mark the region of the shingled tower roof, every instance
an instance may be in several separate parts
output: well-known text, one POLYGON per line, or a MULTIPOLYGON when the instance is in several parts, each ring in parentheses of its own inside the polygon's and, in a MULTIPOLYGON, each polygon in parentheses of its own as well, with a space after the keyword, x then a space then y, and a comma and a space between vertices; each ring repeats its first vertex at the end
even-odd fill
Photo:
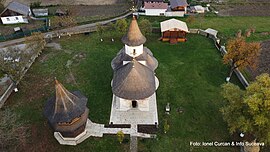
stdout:
MULTIPOLYGON (((146 66, 152 70, 153 72, 158 66, 158 62, 156 58, 155 57, 154 58, 152 53, 148 48, 144 47, 144 50, 142 54, 134 58, 135 59, 138 61, 144 61, 146 62, 146 66)), ((133 59, 133 58, 125 53, 125 48, 122 48, 115 58, 113 59, 111 63, 111 68, 112 66, 113 70, 117 70, 119 68, 123 66, 123 61, 132 61, 133 59)))
POLYGON ((47 104, 45 106, 44 114, 48 119, 51 123, 59 123, 70 122, 74 119, 81 116, 85 111, 86 109, 87 98, 82 95, 79 91, 70 92, 60 83, 56 80, 55 81, 55 86, 56 92, 55 96, 48 100, 47 104))
POLYGON ((114 74, 112 86, 112 92, 117 96, 126 99, 133 100, 137 100, 144 99, 153 95, 156 89, 155 82, 155 76, 153 71, 147 67, 143 65, 134 59, 130 62, 117 70, 114 74))
POLYGON ((122 38, 122 42, 127 45, 130 46, 138 46, 145 43, 146 41, 146 39, 141 32, 138 25, 137 21, 135 17, 134 16, 131 22, 127 33, 122 38))

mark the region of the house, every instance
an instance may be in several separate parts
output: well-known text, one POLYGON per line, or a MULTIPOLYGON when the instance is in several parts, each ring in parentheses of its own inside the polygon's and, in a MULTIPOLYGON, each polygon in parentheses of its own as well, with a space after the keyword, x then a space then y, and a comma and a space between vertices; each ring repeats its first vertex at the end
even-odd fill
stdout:
POLYGON ((114 72, 113 78, 111 83, 113 96, 112 101, 110 120, 110 125, 123 125, 123 124, 135 126, 139 130, 146 126, 156 130, 158 123, 158 118, 156 96, 156 91, 159 85, 159 82, 156 76, 154 71, 158 66, 158 62, 153 55, 153 54, 148 48, 144 47, 144 43, 146 42, 146 38, 142 34, 138 26, 137 21, 134 16, 127 33, 122 39, 124 46, 118 53, 111 63, 112 68, 114 72))
POLYGON ((63 141, 68 141, 70 142, 74 140, 85 140, 84 136, 86 135, 86 129, 85 131, 87 121, 88 119, 89 110, 86 106, 88 100, 80 91, 76 91, 70 92, 57 80, 55 80, 55 95, 48 99, 45 106, 44 111, 44 115, 47 119, 50 126, 53 129, 55 138, 62 144, 60 141, 65 140, 63 141))
POLYGON ((170 0, 170 7, 172 11, 181 11, 185 13, 187 12, 187 8, 188 4, 186 0, 170 0))
POLYGON ((197 6, 191 6, 190 8, 191 12, 196 13, 204 13, 205 12, 205 8, 200 5, 195 5, 197 6))
POLYGON ((168 8, 168 4, 163 2, 163 1, 158 0, 156 1, 152 0, 154 1, 145 1, 144 4, 145 15, 152 16, 164 16, 166 11, 168 8))
POLYGON ((163 41, 168 41, 172 44, 174 44, 178 42, 183 42, 187 41, 186 37, 186 33, 189 33, 189 31, 186 23, 182 21, 175 19, 170 19, 165 21, 164 21, 160 23, 162 36, 161 39, 163 41))
POLYGON ((48 16, 48 8, 44 8, 46 9, 32 9, 33 15, 36 17, 48 16))
POLYGON ((1 14, 0 13, 2 23, 5 24, 11 24, 24 23, 28 23, 28 21, 27 17, 31 15, 31 11, 29 6, 22 4, 18 2, 12 1, 14 2, 10 2, 1 14))

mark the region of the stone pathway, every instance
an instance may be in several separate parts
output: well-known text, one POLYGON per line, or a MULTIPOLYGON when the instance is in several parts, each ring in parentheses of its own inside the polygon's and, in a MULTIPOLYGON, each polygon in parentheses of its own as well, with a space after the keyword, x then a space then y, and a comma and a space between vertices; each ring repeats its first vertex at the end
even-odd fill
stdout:
POLYGON ((138 140, 136 136, 130 136, 130 152, 137 152, 138 150, 137 151, 138 147, 137 144, 138 146, 138 141, 136 140, 138 140))
POLYGON ((60 144, 65 145, 76 145, 82 142, 88 138, 92 136, 93 137, 103 137, 104 134, 117 134, 117 132, 121 131, 125 134, 129 134, 131 139, 130 142, 131 149, 129 149, 133 152, 137 151, 137 137, 148 138, 154 138, 155 136, 150 134, 140 133, 137 130, 137 124, 131 124, 131 128, 105 128, 104 124, 99 124, 91 122, 88 118, 85 131, 77 137, 75 138, 66 138, 62 136, 59 132, 55 132, 54 135, 60 144))

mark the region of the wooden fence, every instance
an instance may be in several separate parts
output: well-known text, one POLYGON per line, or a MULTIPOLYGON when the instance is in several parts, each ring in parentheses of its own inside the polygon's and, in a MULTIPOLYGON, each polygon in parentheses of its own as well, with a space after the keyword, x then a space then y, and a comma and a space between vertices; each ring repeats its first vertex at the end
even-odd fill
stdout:
MULTIPOLYGON (((220 39, 214 35, 211 34, 204 31, 205 30, 197 29, 190 29, 190 33, 194 33, 194 34, 196 33, 203 36, 207 37, 213 40, 217 49, 221 54, 223 56, 227 53, 226 48, 225 46, 220 45, 220 39)), ((245 88, 248 86, 249 86, 249 84, 245 77, 243 75, 239 70, 240 69, 235 69, 234 72, 242 84, 245 88)))

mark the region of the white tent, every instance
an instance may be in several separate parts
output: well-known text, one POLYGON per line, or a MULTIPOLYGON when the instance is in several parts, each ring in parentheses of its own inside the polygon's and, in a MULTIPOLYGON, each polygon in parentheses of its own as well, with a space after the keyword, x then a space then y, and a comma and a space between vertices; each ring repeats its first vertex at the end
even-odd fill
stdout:
POLYGON ((171 19, 164 21, 160 23, 161 27, 161 32, 162 32, 170 30, 174 30, 176 28, 182 31, 189 32, 187 25, 185 22, 175 19, 171 19))
POLYGON ((209 28, 205 30, 205 32, 215 36, 216 38, 217 36, 218 31, 210 28, 209 28))

